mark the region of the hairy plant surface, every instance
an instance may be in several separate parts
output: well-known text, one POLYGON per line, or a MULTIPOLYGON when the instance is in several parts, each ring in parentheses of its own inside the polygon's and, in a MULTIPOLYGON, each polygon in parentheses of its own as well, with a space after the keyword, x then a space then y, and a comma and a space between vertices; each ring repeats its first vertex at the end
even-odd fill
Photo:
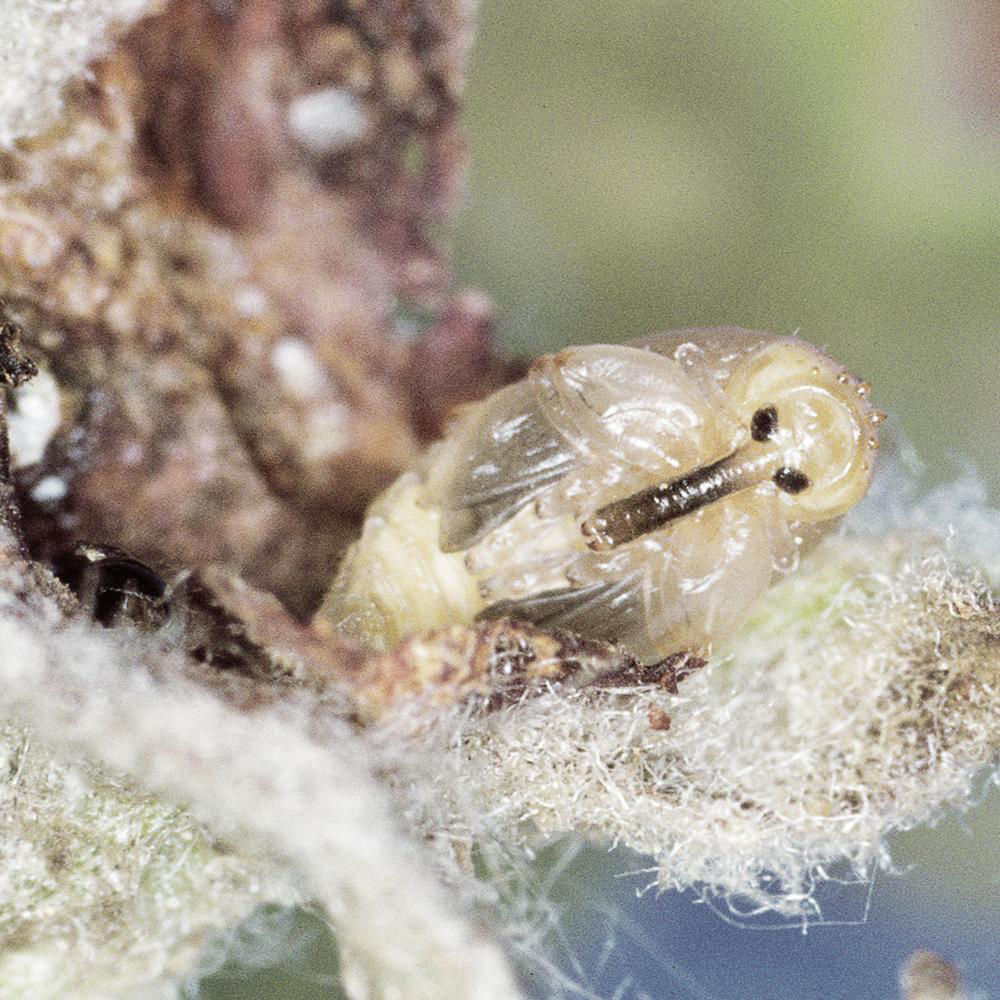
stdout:
MULTIPOLYGON (((967 801, 976 774, 995 765, 1000 744, 1000 633, 994 601, 1000 516, 963 492, 920 502, 891 467, 875 484, 875 502, 769 594, 745 632, 706 662, 683 656, 644 666, 622 647, 502 621, 419 634, 378 655, 304 625, 366 503, 441 427, 450 406, 486 393, 517 370, 494 355, 490 304, 476 292, 456 292, 432 232, 454 205, 463 159, 456 118, 472 15, 465 3, 172 2, 106 5, 25 0, 0 12, 0 25, 25 33, 24 59, 46 86, 0 88, 0 290, 18 321, 0 329, 0 592, 0 885, 0 993, 14 997, 177 995, 201 945, 263 903, 316 900, 336 933, 344 989, 353 998, 512 999, 519 993, 502 946, 533 940, 529 911, 479 879, 493 853, 520 864, 550 835, 572 830, 650 855, 658 885, 700 887, 737 905, 814 919, 813 887, 844 858, 860 875, 887 861, 886 836, 967 801), (70 556, 86 563, 75 595, 54 574, 70 556), (102 627, 95 601, 112 598, 102 627)), ((907 997, 958 996, 962 986, 944 962, 918 953, 903 974, 907 997)))

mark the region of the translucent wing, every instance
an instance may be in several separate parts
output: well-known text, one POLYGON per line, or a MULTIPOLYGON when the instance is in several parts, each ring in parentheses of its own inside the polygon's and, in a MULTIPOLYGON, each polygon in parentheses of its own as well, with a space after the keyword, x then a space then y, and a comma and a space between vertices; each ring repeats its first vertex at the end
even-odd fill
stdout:
POLYGON ((425 468, 424 503, 441 508, 441 548, 446 551, 466 550, 561 480, 586 466, 591 472, 580 477, 576 492, 592 495, 596 487, 639 474, 649 479, 676 475, 730 451, 741 431, 715 384, 692 379, 676 361, 639 348, 592 344, 538 359, 525 379, 471 408, 445 442, 433 451, 425 468))
POLYGON ((714 642, 725 641, 741 627, 776 573, 785 571, 796 547, 781 516, 776 491, 767 484, 761 489, 724 501, 678 521, 662 531, 624 547, 605 563, 583 554, 568 574, 581 576, 580 586, 555 589, 523 598, 502 600, 490 605, 479 617, 523 619, 544 627, 559 627, 622 644, 648 662, 681 650, 701 652, 714 642))
POLYGON ((644 614, 642 594, 643 573, 632 573, 622 577, 573 588, 560 588, 520 599, 498 601, 485 609, 476 617, 480 619, 511 618, 549 628, 562 628, 593 638, 616 642, 628 642, 644 614))
POLYGON ((528 377, 547 419, 592 461, 641 469, 652 476, 674 476, 722 456, 736 444, 741 429, 714 380, 695 378, 676 360, 642 348, 624 346, 592 345, 572 349, 538 359, 528 377))
POLYGON ((445 551, 457 551, 469 548, 581 463, 581 454, 555 429, 536 405, 529 385, 523 381, 504 389, 480 405, 471 407, 458 426, 432 454, 425 473, 424 503, 441 509, 440 547, 445 551))

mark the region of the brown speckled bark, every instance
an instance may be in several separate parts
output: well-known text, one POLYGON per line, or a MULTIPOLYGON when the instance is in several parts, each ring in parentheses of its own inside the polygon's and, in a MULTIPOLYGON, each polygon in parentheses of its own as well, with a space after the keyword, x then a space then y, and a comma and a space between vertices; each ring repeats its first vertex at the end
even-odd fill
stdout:
POLYGON ((138 23, 87 82, 74 85, 59 125, 0 158, 0 288, 24 323, 32 352, 56 376, 63 393, 63 427, 41 462, 21 474, 29 544, 43 557, 77 537, 118 545, 140 557, 181 567, 225 563, 305 616, 324 589, 334 562, 368 500, 412 460, 419 440, 437 433, 451 406, 488 392, 511 375, 493 351, 491 310, 481 295, 451 292, 448 261, 426 231, 454 208, 465 159, 456 121, 470 27, 466 4, 428 0, 412 3, 245 0, 228 4, 173 0, 162 13, 138 23), (430 324, 417 340, 407 339, 397 313, 402 304, 420 309, 430 324), (56 475, 67 484, 64 498, 31 501, 32 486, 42 477, 56 475))

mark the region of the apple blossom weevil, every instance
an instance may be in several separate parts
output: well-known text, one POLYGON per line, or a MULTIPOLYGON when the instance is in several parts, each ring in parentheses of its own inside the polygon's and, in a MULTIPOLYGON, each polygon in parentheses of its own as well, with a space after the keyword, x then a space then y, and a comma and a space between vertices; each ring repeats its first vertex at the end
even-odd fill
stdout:
POLYGON ((338 630, 382 649, 409 633, 478 618, 508 617, 622 643, 642 658, 660 658, 681 649, 700 653, 737 630, 776 575, 794 568, 800 553, 863 496, 870 481, 880 415, 868 401, 868 387, 822 351, 798 338, 729 328, 675 331, 626 346, 575 346, 537 360, 523 379, 460 411, 448 434, 371 506, 361 538, 348 553, 315 621, 319 630, 338 630))

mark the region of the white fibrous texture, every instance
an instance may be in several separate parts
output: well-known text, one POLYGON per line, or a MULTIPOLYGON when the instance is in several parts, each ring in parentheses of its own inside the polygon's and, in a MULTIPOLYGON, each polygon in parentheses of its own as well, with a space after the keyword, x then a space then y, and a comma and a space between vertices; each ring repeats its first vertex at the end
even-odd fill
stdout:
POLYGON ((206 930, 230 926, 258 902, 312 897, 324 905, 337 935, 345 988, 353 999, 372 998, 514 1000, 519 994, 500 952, 450 907, 420 846, 399 833, 387 798, 373 779, 364 747, 345 726, 329 719, 322 737, 311 735, 309 715, 294 703, 250 714, 181 679, 179 656, 124 629, 116 634, 82 623, 63 621, 49 600, 31 592, 28 581, 0 562, 0 713, 27 727, 29 736, 9 730, 0 871, 3 907, 0 911, 0 996, 16 998, 132 996, 162 973, 185 971, 195 954, 186 944, 206 930), (102 766, 97 774, 58 763, 79 755, 102 766), (189 803, 190 812, 174 808, 169 802, 189 803))
MULTIPOLYGON (((243 846, 238 839, 220 839, 177 804, 155 798, 134 778, 93 763, 100 749, 89 758, 52 753, 51 728, 0 723, 0 941, 0 995, 7 1000, 35 1000, 148 995, 173 996, 175 980, 196 961, 208 935, 229 928, 266 901, 294 902, 300 895, 286 868, 243 846)), ((73 695, 50 677, 43 682, 47 667, 72 661, 93 683, 72 714, 87 727, 86 697, 106 703, 115 693, 100 686, 101 675, 127 654, 128 646, 79 628, 61 625, 53 607, 41 597, 23 603, 15 597, 29 583, 12 566, 4 566, 0 552, 0 671, 5 719, 26 685, 42 703, 73 695)), ((93 744, 122 752, 121 734, 113 726, 92 734, 93 744)))
POLYGON ((996 767, 1000 736, 1000 621, 984 577, 958 564, 948 540, 921 532, 862 539, 840 536, 829 540, 766 597, 743 635, 680 685, 677 695, 656 687, 551 692, 485 717, 468 716, 445 742, 448 765, 438 787, 451 812, 441 822, 455 830, 463 813, 468 838, 532 846, 544 835, 580 830, 600 843, 624 845, 652 857, 657 885, 696 888, 724 898, 739 914, 768 911, 804 920, 821 919, 812 892, 827 871, 848 868, 859 879, 888 862, 886 835, 938 817, 944 806, 966 802, 983 767, 996 767))
POLYGON ((112 30, 130 23, 159 6, 157 0, 4 0, 0 5, 0 148, 39 132, 54 119, 60 108, 60 92, 64 84, 83 72, 88 62, 108 48, 112 30))
POLYGON ((949 537, 948 524, 995 524, 998 514, 972 502, 973 487, 952 488, 888 516, 879 497, 906 495, 907 485, 892 471, 848 533, 829 539, 765 598, 744 633, 671 692, 665 686, 553 687, 487 714, 467 703, 441 713, 416 700, 359 734, 306 695, 247 712, 184 680, 180 654, 127 629, 108 631, 68 619, 11 567, 0 571, 0 708, 11 721, 0 743, 5 771, 0 867, 1 995, 15 997, 137 995, 140 986, 171 988, 206 932, 231 925, 259 901, 314 898, 324 906, 337 936, 345 987, 352 998, 514 998, 519 994, 501 952, 464 915, 471 902, 490 904, 511 944, 533 957, 541 940, 528 881, 516 883, 543 839, 571 830, 651 856, 656 884, 720 895, 741 915, 767 910, 806 922, 823 918, 813 895, 822 879, 846 866, 860 879, 888 862, 887 834, 937 817, 946 806, 968 804, 978 775, 996 765, 1000 736, 1000 628, 988 583, 976 568, 976 538, 949 537), (496 892, 461 873, 495 867, 496 892), (449 897, 434 875, 447 869, 460 894, 449 897))
POLYGON ((290 901, 298 897, 277 870, 231 844, 218 843, 189 813, 144 794, 135 784, 87 765, 62 762, 27 731, 14 726, 0 728, 0 771, 11 778, 0 786, 0 814, 4 835, 0 843, 0 993, 9 1000, 124 995, 182 973, 198 958, 207 933, 228 928, 266 900, 290 901))

